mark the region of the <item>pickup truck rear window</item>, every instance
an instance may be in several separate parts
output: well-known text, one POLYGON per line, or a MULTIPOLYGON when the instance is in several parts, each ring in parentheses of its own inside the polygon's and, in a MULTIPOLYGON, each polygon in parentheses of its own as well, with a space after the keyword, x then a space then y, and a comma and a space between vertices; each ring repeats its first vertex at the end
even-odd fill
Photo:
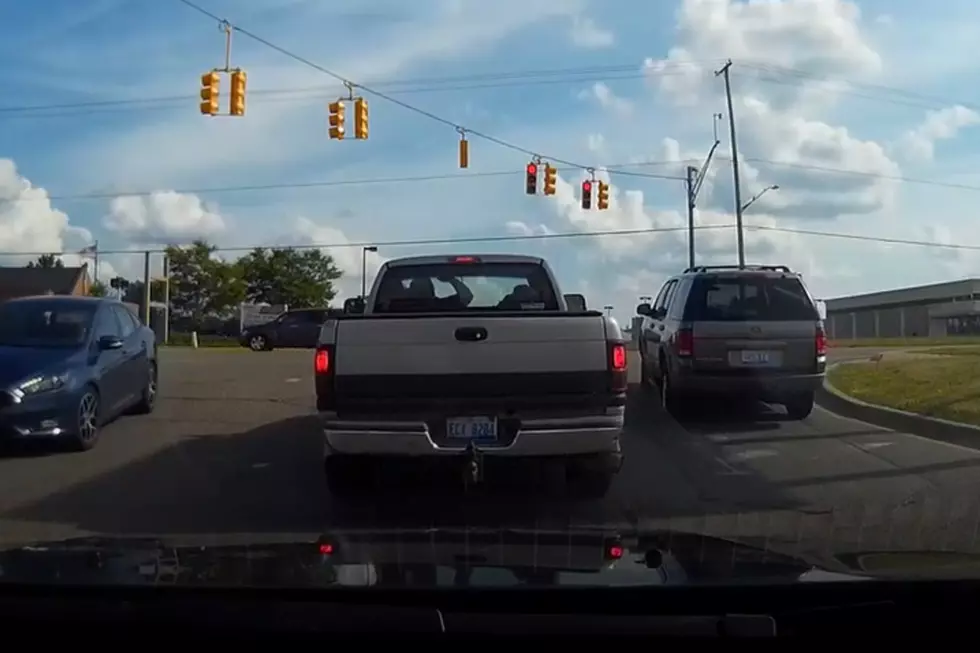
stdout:
POLYGON ((472 311, 525 311, 558 310, 557 295, 543 266, 531 263, 451 263, 393 267, 384 272, 373 313, 415 313, 472 311))
POLYGON ((696 279, 689 296, 685 313, 685 319, 708 321, 790 321, 803 320, 810 321, 819 319, 818 311, 799 279, 792 277, 759 277, 705 277, 696 279))

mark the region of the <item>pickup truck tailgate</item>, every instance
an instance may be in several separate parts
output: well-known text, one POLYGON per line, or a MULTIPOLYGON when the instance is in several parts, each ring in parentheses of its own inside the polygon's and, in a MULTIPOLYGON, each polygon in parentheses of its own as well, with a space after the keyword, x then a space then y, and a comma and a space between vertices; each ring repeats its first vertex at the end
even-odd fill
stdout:
POLYGON ((594 315, 523 315, 519 316, 471 316, 421 317, 341 320, 336 324, 335 389, 339 404, 360 400, 399 401, 428 398, 446 400, 486 400, 495 397, 563 396, 568 398, 607 392, 609 383, 608 365, 609 353, 603 317, 594 315))

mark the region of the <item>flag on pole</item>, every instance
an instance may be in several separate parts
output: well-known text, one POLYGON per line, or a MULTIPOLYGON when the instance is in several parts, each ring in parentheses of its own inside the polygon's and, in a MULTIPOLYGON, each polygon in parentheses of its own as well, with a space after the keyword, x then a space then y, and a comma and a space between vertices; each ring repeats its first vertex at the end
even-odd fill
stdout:
POLYGON ((98 250, 98 244, 97 242, 85 247, 78 252, 79 255, 95 254, 98 250))

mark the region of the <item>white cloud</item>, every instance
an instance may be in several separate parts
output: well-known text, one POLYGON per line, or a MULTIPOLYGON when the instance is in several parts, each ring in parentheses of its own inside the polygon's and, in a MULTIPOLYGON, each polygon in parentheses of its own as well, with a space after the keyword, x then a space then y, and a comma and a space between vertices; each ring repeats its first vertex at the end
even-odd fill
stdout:
POLYGON ((53 207, 47 191, 43 188, 35 186, 27 179, 19 174, 14 161, 0 158, 0 252, 6 255, 22 252, 61 252, 81 249, 92 241, 92 234, 86 229, 71 225, 67 214, 53 207))
POLYGON ((898 151, 913 162, 927 163, 933 161, 936 142, 952 139, 957 136, 962 129, 980 124, 980 114, 963 106, 958 105, 935 111, 930 111, 921 124, 903 134, 898 144, 898 151))
POLYGON ((577 46, 584 48, 593 49, 607 48, 613 46, 615 42, 615 36, 611 31, 600 28, 593 19, 582 15, 575 15, 572 20, 571 33, 572 42, 577 46))
POLYGON ((624 98, 618 96, 605 84, 601 82, 595 82, 588 91, 584 91, 579 94, 579 98, 595 100, 600 106, 618 116, 625 117, 632 115, 634 107, 632 102, 624 98))
POLYGON ((289 240, 290 244, 313 245, 328 245, 321 250, 333 257, 335 264, 344 273, 336 288, 339 294, 333 303, 340 305, 345 298, 361 295, 362 265, 366 264, 366 286, 368 290, 380 266, 388 259, 378 252, 364 252, 361 246, 351 246, 352 241, 339 229, 333 226, 318 223, 304 217, 296 218, 293 227, 293 235, 289 240))
POLYGON ((186 244, 198 239, 210 239, 224 232, 227 225, 224 218, 220 214, 206 208, 199 197, 170 191, 159 191, 147 196, 126 196, 114 198, 110 203, 109 212, 104 218, 103 226, 132 243, 163 242, 174 244, 186 244))

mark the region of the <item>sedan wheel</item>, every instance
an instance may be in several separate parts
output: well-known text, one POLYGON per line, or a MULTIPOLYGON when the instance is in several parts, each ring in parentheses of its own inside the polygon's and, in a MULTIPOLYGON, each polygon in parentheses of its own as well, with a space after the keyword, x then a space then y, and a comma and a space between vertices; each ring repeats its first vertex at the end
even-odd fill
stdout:
POLYGON ((249 340, 249 345, 251 350, 256 351, 261 351, 265 350, 267 346, 267 342, 265 336, 258 335, 252 336, 249 340))
POLYGON ((94 447, 99 437, 99 396, 93 389, 86 389, 79 401, 76 413, 76 423, 73 443, 78 450, 88 450, 94 447))

